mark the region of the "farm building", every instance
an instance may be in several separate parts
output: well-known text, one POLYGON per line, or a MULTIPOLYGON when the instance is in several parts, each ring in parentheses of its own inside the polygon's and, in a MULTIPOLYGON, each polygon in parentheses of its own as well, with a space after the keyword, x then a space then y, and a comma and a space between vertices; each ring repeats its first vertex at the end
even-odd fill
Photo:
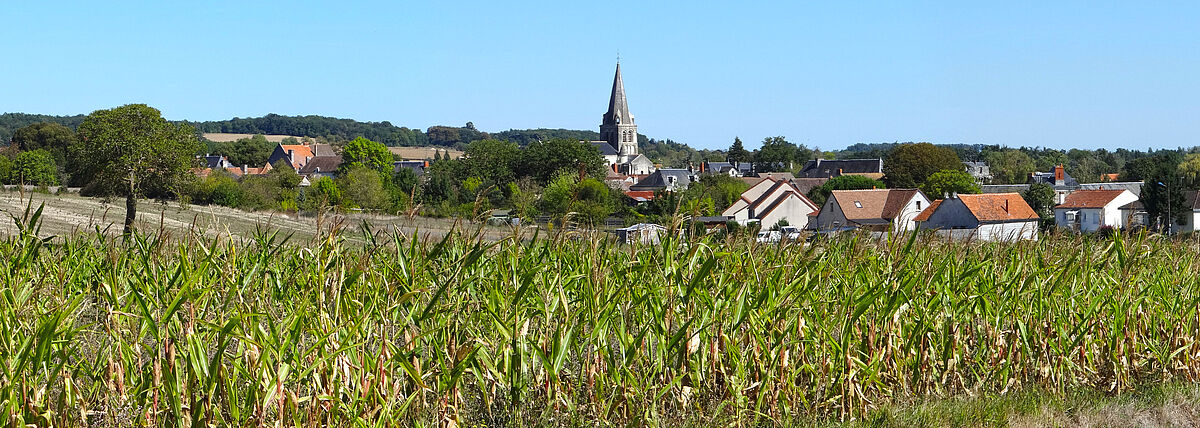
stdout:
POLYGON ((1064 201, 1054 209, 1056 226, 1082 232, 1094 232, 1104 227, 1121 228, 1125 227, 1129 222, 1120 209, 1124 206, 1139 200, 1137 196, 1128 190, 1078 190, 1067 195, 1064 201))
POLYGON ((919 189, 871 189, 867 190, 834 190, 816 217, 815 222, 808 226, 824 232, 860 229, 882 232, 901 232, 914 229, 916 225, 913 220, 920 212, 929 207, 930 201, 919 189))
POLYGON ((998 194, 952 194, 948 198, 935 201, 914 219, 921 229, 932 229, 943 235, 955 238, 996 241, 1037 240, 1040 218, 1018 193, 1000 193, 998 194))

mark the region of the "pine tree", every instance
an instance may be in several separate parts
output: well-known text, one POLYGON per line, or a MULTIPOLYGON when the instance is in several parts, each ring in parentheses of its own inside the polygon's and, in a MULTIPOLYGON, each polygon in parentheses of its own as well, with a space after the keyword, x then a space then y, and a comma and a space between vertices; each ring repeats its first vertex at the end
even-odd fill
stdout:
POLYGON ((749 161, 749 154, 744 147, 739 137, 735 137, 735 140, 733 144, 729 149, 727 153, 727 161, 731 163, 739 163, 749 161))

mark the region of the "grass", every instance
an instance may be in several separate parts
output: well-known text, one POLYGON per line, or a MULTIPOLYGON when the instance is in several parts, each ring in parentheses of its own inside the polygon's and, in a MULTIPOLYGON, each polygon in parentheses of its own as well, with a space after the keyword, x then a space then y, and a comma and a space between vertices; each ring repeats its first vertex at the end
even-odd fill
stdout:
POLYGON ((913 234, 887 243, 852 235, 808 246, 666 239, 661 246, 622 246, 598 237, 558 235, 487 238, 477 229, 457 230, 435 239, 396 230, 331 228, 302 239, 262 230, 238 240, 199 232, 115 237, 95 231, 54 238, 39 230, 41 211, 33 208, 14 216, 14 233, 0 240, 0 257, 10 262, 0 274, 0 404, 11 426, 130 426, 418 426, 661 425, 674 426, 835 424, 866 425, 1012 425, 1082 421, 1074 410, 1091 404, 1149 408, 1157 402, 1126 397, 1190 397, 1200 369, 1200 348, 1194 332, 1200 327, 1200 244, 1144 236, 1095 239, 1064 235, 1015 244, 948 243, 913 234))

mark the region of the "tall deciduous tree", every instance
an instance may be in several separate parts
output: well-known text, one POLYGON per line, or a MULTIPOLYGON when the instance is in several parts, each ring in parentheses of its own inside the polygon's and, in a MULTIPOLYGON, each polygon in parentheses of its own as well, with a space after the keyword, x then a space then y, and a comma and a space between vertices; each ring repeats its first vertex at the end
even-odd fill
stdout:
POLYGON ((53 158, 55 163, 60 166, 65 166, 69 147, 77 142, 76 133, 69 128, 60 124, 47 122, 40 122, 16 130, 13 135, 12 142, 20 151, 46 150, 53 158))
POLYGON ((14 157, 8 180, 15 184, 25 184, 41 186, 58 185, 58 173, 53 156, 49 151, 42 149, 28 151, 23 151, 14 157))
POLYGON ((1031 173, 1035 171, 1035 163, 1032 157, 1020 150, 1010 149, 988 153, 986 160, 993 178, 992 182, 996 184, 1021 184, 1027 182, 1031 173))
POLYGON ((924 193, 932 198, 938 198, 945 194, 952 193, 974 194, 981 193, 981 188, 975 181, 973 176, 962 170, 943 170, 930 175, 925 182, 921 189, 924 193))
POLYGON ((761 172, 784 171, 790 169, 791 163, 797 158, 797 146, 789 142, 781 136, 765 138, 760 149, 754 153, 754 167, 755 171, 761 172))
POLYGON ((965 169, 960 159, 953 149, 937 146, 930 143, 910 143, 900 145, 894 148, 885 160, 883 168, 885 182, 892 188, 914 188, 921 187, 929 176, 939 171, 946 170, 960 170, 965 169))
POLYGON ((376 172, 382 176, 391 176, 393 168, 393 156, 385 145, 362 137, 358 137, 346 144, 342 152, 343 161, 339 169, 339 175, 344 174, 352 169, 359 167, 366 167, 376 172))
POLYGON ((850 190, 881 189, 886 187, 883 182, 868 177, 855 175, 845 175, 836 177, 830 179, 821 185, 810 190, 807 195, 811 201, 819 207, 823 206, 833 190, 850 190))
POLYGON ((162 117, 160 111, 144 104, 131 104, 121 107, 96 111, 90 114, 79 127, 79 141, 72 150, 80 164, 79 173, 89 183, 88 187, 99 193, 123 195, 126 199, 126 213, 124 233, 131 233, 136 215, 136 199, 147 192, 161 197, 177 195, 182 184, 193 178, 189 170, 196 164, 195 155, 201 147, 191 126, 172 124, 162 117))
POLYGON ((518 163, 522 174, 533 178, 540 183, 549 183, 558 173, 567 172, 577 176, 582 171, 585 175, 601 179, 605 177, 605 163, 595 146, 575 140, 559 139, 544 141, 537 141, 528 145, 521 153, 521 159, 518 163))
POLYGON ((469 144, 461 161, 463 163, 464 173, 469 177, 478 177, 488 186, 503 186, 515 179, 515 173, 516 163, 520 157, 520 150, 515 143, 497 140, 479 140, 469 144))

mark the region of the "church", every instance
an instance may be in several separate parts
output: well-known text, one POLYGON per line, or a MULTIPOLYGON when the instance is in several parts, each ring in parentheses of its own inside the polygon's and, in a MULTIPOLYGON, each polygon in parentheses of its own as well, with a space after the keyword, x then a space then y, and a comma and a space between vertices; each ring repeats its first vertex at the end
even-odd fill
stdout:
POLYGON ((624 89, 619 61, 616 70, 607 112, 603 116, 600 128, 601 141, 589 141, 597 148, 614 173, 626 175, 646 175, 655 172, 655 165, 643 155, 638 153, 637 128, 633 115, 630 113, 624 89))

